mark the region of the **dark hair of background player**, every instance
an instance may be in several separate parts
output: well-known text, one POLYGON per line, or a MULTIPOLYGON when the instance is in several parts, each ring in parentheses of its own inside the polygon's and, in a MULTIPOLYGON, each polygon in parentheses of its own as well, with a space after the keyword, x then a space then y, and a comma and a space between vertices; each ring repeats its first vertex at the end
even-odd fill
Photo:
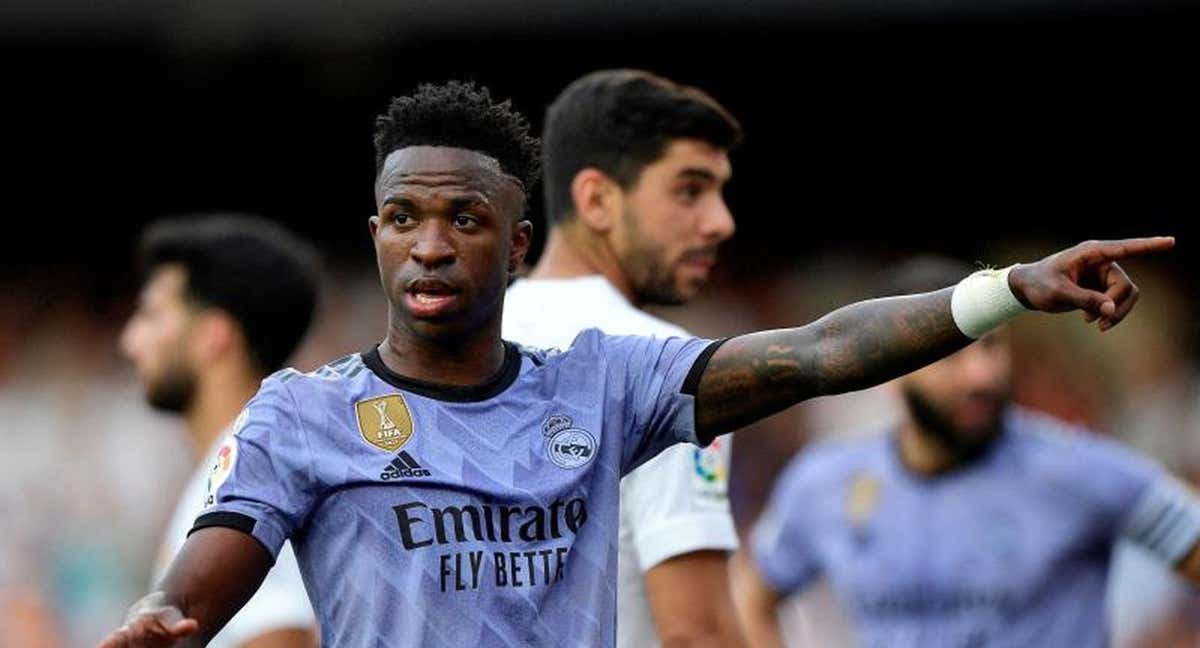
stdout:
POLYGON ((186 272, 185 298, 197 306, 217 308, 226 312, 240 325, 252 360, 264 375, 280 369, 299 344, 315 314, 318 292, 319 261, 310 245, 276 223, 261 218, 239 215, 213 215, 209 216, 169 218, 152 224, 142 236, 139 247, 140 266, 144 277, 148 278, 159 266, 178 263, 186 272))
POLYGON ((727 151, 737 146, 742 137, 741 126, 733 116, 714 99, 699 89, 688 87, 641 70, 606 70, 589 74, 568 85, 547 110, 543 136, 544 197, 547 217, 552 222, 570 219, 574 214, 571 185, 575 175, 585 168, 595 168, 607 174, 625 190, 635 184, 643 168, 660 157, 672 140, 685 138, 700 140, 727 151))
POLYGON ((443 84, 423 84, 411 94, 393 99, 386 112, 376 118, 374 140, 376 155, 376 175, 380 172, 387 156, 394 151, 410 146, 445 146, 472 150, 489 156, 498 161, 503 171, 519 180, 528 194, 539 178, 539 141, 531 135, 528 121, 512 108, 511 101, 495 102, 486 88, 470 82, 450 81, 443 84))

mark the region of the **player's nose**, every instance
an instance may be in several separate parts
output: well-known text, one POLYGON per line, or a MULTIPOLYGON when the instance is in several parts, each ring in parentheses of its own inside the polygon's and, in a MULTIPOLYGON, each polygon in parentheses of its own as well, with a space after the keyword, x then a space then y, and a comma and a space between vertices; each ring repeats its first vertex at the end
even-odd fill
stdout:
POLYGON ((127 359, 133 359, 135 348, 135 338, 136 334, 135 329, 135 322, 131 319, 124 327, 121 333, 118 341, 120 350, 127 359))
POLYGON ((428 221, 417 230, 417 238, 410 250, 410 257, 415 261, 425 267, 436 267, 450 263, 456 258, 456 253, 448 231, 437 223, 428 221))
POLYGON ((963 387, 980 388, 989 388, 1001 379, 1004 367, 984 345, 977 344, 964 349, 964 354, 959 364, 960 374, 959 378, 963 387))
POLYGON ((706 239, 713 241, 724 241, 732 237, 737 228, 732 214, 723 198, 718 198, 712 208, 706 211, 705 215, 701 222, 703 233, 706 239))

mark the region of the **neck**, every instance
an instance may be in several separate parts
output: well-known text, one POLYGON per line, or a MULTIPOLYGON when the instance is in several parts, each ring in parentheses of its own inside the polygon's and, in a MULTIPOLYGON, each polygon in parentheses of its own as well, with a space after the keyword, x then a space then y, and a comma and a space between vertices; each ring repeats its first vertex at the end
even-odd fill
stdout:
POLYGON ((533 279, 562 279, 596 275, 603 276, 632 303, 636 303, 636 295, 626 276, 614 251, 599 235, 592 233, 576 220, 552 227, 544 251, 537 265, 529 276, 533 279))
POLYGON ((258 390, 262 377, 253 371, 215 370, 200 377, 192 405, 185 413, 186 426, 193 445, 194 458, 199 462, 258 390))
POLYGON ((495 317, 468 338, 436 339, 418 335, 389 316, 389 333, 379 348, 380 358, 391 371, 409 378, 443 385, 466 386, 482 384, 499 372, 503 364, 505 351, 500 334, 499 308, 495 317))
POLYGON ((905 467, 918 474, 930 476, 946 472, 961 465, 962 459, 955 452, 926 431, 910 415, 901 427, 898 436, 900 458, 905 467))

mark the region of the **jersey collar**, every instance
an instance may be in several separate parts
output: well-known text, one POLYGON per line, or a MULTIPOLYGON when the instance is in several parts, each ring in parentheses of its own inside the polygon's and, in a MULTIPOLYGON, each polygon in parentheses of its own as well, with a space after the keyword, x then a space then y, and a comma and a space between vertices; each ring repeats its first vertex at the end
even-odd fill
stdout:
POLYGON ((463 386, 442 384, 420 380, 398 374, 387 367, 381 359, 377 345, 362 353, 363 362, 378 378, 404 391, 442 401, 459 402, 475 402, 489 399, 501 393, 513 383, 519 374, 521 363, 521 355, 516 345, 504 340, 505 356, 501 368, 492 377, 480 384, 463 386))

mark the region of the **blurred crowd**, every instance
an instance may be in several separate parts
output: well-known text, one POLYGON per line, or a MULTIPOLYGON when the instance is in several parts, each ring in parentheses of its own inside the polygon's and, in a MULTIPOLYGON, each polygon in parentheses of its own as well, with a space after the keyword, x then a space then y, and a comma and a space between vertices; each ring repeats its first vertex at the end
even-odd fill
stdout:
MULTIPOLYGON (((71 282, 34 280, 6 285, 0 293, 0 599, 0 647, 50 648, 91 645, 114 625, 147 586, 163 526, 193 465, 179 421, 151 412, 115 343, 137 286, 120 287, 103 303, 70 287, 71 282)), ((1184 299, 1176 278, 1135 266, 1131 272, 1143 289, 1138 311, 1119 328, 1099 336, 1078 318, 1030 316, 1016 322, 1016 401, 1119 438, 1193 483, 1200 481, 1200 368, 1196 363, 1194 309, 1184 299)), ((786 272, 750 266, 747 259, 726 259, 728 265, 693 304, 656 311, 701 336, 714 337, 807 322, 844 303, 873 296, 889 260, 835 251, 794 263, 786 272)), ((764 421, 735 441, 731 486, 735 518, 743 534, 756 517, 779 469, 814 438, 882 433, 899 410, 887 385, 863 392, 811 401, 764 421)), ((1130 548, 1118 552, 1111 599, 1118 647, 1196 645, 1200 640, 1200 602, 1162 568, 1130 548)), ((374 270, 360 265, 335 266, 324 289, 319 320, 293 364, 307 371, 345 353, 361 350, 382 337, 386 311, 374 270)), ((789 606, 787 630, 795 645, 845 645, 849 635, 827 590, 818 587, 789 606)), ((1032 245, 995 251, 995 262, 1039 256, 1048 248, 1032 245)))

